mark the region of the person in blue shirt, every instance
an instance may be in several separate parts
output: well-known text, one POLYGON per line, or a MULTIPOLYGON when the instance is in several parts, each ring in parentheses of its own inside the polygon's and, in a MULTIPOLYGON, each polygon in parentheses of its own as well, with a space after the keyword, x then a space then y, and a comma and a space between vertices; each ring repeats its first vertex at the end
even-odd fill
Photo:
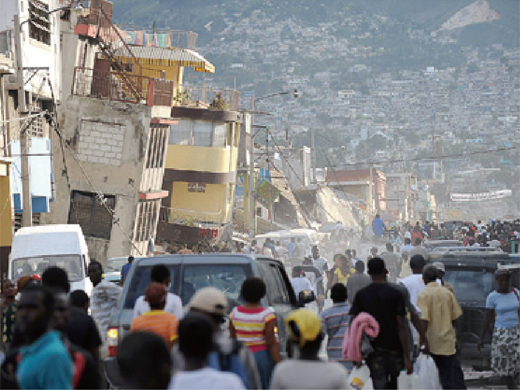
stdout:
POLYGON ((124 265, 123 266, 121 270, 121 282, 123 285, 134 260, 134 257, 130 255, 128 258, 128 262, 124 265))
POLYGON ((289 258, 293 258, 294 256, 294 250, 296 245, 295 240, 295 238, 291 238, 291 240, 287 246, 287 247, 289 254, 289 258))
POLYGON ((515 288, 511 286, 511 272, 507 269, 498 269, 495 273, 495 277, 497 289, 489 294, 486 301, 486 314, 481 332, 480 339, 478 346, 479 351, 483 346, 485 333, 494 319, 494 327, 491 346, 491 366, 494 372, 499 376, 505 379, 508 389, 514 389, 518 388, 516 379, 520 371, 520 355, 519 351, 520 343, 520 322, 519 318, 520 298, 520 292, 515 288))
POLYGON ((16 325, 26 343, 20 348, 19 353, 21 358, 16 373, 16 378, 21 389, 71 389, 73 381, 73 364, 69 354, 62 341, 59 332, 51 330, 51 321, 54 309, 55 301, 53 293, 45 287, 36 285, 27 287, 21 294, 18 305, 16 325))
POLYGON ((376 214, 375 218, 372 222, 372 226, 373 232, 377 238, 381 238, 384 231, 386 227, 384 221, 381 219, 379 214, 376 214))

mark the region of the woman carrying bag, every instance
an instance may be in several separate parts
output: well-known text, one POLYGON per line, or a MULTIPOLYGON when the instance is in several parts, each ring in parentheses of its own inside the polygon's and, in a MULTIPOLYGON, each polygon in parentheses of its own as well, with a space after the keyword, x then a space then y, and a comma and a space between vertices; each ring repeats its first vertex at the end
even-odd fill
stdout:
POLYGON ((498 269, 495 273, 495 277, 497 289, 488 295, 486 303, 486 313, 478 347, 480 351, 484 343, 484 336, 491 323, 495 319, 491 348, 491 366, 494 372, 505 379, 508 389, 513 389, 517 388, 516 377, 520 371, 520 355, 519 351, 520 339, 520 322, 519 318, 520 300, 520 295, 519 291, 510 285, 511 275, 509 269, 498 269))

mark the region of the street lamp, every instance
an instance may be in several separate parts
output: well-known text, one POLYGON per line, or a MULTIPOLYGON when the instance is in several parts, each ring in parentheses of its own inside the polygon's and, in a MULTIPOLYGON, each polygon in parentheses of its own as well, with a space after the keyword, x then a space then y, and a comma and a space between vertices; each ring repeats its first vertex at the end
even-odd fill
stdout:
MULTIPOLYGON (((256 111, 256 103, 262 100, 268 99, 276 96, 287 95, 291 93, 291 91, 282 91, 263 96, 255 99, 253 95, 251 99, 251 133, 250 152, 249 191, 249 230, 250 236, 255 236, 256 232, 256 203, 254 190, 255 186, 254 161, 254 141, 253 137, 254 119, 254 114, 256 111)), ((292 92, 294 98, 299 98, 299 91, 295 88, 292 92)), ((273 217, 273 213, 271 209, 271 222, 273 217)), ((245 209, 243 213, 247 213, 245 209)))
MULTIPOLYGON (((32 203, 30 183, 30 173, 27 129, 23 128, 20 134, 20 145, 21 161, 23 208, 22 221, 22 226, 32 226, 32 203)), ((15 62, 16 66, 18 90, 18 103, 20 115, 27 114, 27 109, 26 104, 23 71, 23 61, 21 43, 21 27, 26 23, 35 19, 30 17, 22 22, 20 22, 20 18, 17 13, 14 17, 15 62)), ((72 0, 69 6, 60 7, 43 13, 37 16, 46 16, 59 11, 71 8, 75 0, 72 0)), ((75 15, 79 16, 83 12, 83 8, 78 1, 73 10, 75 15)))

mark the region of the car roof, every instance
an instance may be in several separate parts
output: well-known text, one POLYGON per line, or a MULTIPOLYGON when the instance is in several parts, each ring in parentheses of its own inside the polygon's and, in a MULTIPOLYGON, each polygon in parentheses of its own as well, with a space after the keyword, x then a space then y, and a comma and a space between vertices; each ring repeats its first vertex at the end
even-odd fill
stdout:
POLYGON ((441 257, 433 260, 436 262, 441 262, 448 266, 466 267, 471 268, 475 267, 482 268, 496 269, 499 264, 511 263, 512 261, 508 254, 504 252, 485 252, 481 253, 475 252, 471 253, 449 253, 441 257))
POLYGON ((241 254, 233 253, 213 253, 209 254, 173 254, 139 258, 134 261, 137 267, 142 266, 152 266, 158 264, 206 264, 210 263, 221 264, 249 264, 258 261, 273 261, 281 263, 279 260, 274 259, 260 255, 241 254))
POLYGON ((462 245, 462 241, 456 240, 429 240, 423 243, 424 247, 428 246, 445 247, 450 247, 457 246, 452 244, 458 244, 459 242, 461 247, 462 245))

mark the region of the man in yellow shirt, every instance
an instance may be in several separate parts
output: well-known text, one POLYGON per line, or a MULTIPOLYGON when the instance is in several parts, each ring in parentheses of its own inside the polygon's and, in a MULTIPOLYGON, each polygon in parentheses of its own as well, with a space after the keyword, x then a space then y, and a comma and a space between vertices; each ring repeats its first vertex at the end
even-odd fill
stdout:
POLYGON ((466 389, 463 373, 459 362, 456 356, 456 332, 454 328, 454 322, 462 315, 462 311, 456 300, 455 296, 446 288, 439 285, 436 281, 438 277, 438 270, 434 265, 429 265, 423 268, 423 279, 426 286, 422 292, 418 296, 417 303, 425 329, 431 355, 435 362, 439 371, 440 379, 443 389, 466 389))

